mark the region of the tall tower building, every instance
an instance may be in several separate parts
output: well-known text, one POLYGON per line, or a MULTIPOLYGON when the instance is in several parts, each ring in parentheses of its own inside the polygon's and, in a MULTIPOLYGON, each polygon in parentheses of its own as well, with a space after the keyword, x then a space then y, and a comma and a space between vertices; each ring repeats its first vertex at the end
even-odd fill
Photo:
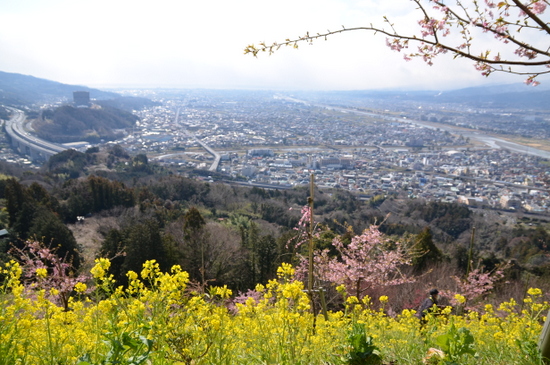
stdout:
POLYGON ((89 93, 88 91, 74 91, 73 94, 73 101, 76 107, 77 106, 89 106, 90 102, 90 98, 89 93))

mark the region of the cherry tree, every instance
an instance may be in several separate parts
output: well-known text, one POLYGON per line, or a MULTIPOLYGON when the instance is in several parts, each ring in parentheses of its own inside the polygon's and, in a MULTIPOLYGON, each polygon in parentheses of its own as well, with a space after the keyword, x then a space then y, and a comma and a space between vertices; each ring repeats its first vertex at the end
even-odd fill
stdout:
MULTIPOLYGON (((314 254, 314 272, 319 280, 331 282, 336 285, 344 285, 347 292, 354 295, 358 298, 362 298, 367 290, 402 284, 414 280, 402 273, 400 269, 406 265, 410 265, 411 255, 401 244, 387 240, 379 230, 377 226, 373 225, 364 230, 362 234, 352 237, 350 244, 345 244, 340 236, 333 239, 332 244, 339 254, 335 256, 329 255, 329 249, 317 250, 314 254)), ((307 261, 305 257, 297 273, 307 271, 307 261)))
POLYGON ((467 304, 464 309, 473 310, 477 309, 475 305, 477 300, 493 290, 495 283, 502 279, 504 275, 503 269, 496 269, 492 271, 484 271, 478 268, 469 272, 465 278, 461 278, 456 276, 453 277, 457 285, 458 292, 453 296, 448 292, 442 293, 450 298, 454 298, 454 304, 467 304), (458 300, 456 294, 460 294, 460 299, 464 301, 463 303, 458 300))
POLYGON ((418 16, 417 29, 413 31, 401 29, 387 17, 383 17, 383 26, 372 25, 345 28, 313 34, 308 33, 296 38, 270 44, 264 42, 247 46, 244 52, 257 56, 261 51, 271 54, 283 46, 290 46, 297 48, 300 43, 311 43, 315 40, 324 39, 339 33, 362 30, 372 31, 386 36, 386 44, 392 50, 403 53, 405 60, 420 58, 430 65, 439 54, 451 53, 455 58, 466 58, 472 60, 476 69, 486 77, 495 72, 501 72, 525 76, 527 84, 535 86, 539 84, 538 76, 550 73, 550 26, 547 9, 550 0, 408 0, 415 3, 418 16), (498 51, 493 51, 490 47, 496 43, 486 41, 487 34, 496 39, 498 51))
POLYGON ((24 281, 27 290, 44 290, 47 297, 58 304, 62 305, 65 310, 69 310, 69 298, 73 292, 81 293, 89 291, 85 283, 90 278, 86 275, 78 275, 70 261, 65 257, 60 257, 57 253, 55 248, 50 247, 39 241, 35 240, 27 240, 21 248, 15 247, 9 252, 17 257, 23 267, 24 281))

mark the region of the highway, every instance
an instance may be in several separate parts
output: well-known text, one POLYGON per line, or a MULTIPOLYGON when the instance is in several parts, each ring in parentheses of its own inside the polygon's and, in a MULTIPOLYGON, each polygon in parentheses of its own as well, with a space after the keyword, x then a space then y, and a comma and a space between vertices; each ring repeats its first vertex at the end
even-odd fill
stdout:
POLYGON ((40 139, 32 135, 25 130, 24 125, 26 118, 23 111, 9 107, 5 107, 14 113, 13 114, 12 118, 6 122, 6 131, 12 140, 12 145, 16 146, 16 142, 19 145, 21 153, 29 155, 34 158, 38 155, 46 160, 53 155, 68 149, 66 147, 40 139), (26 146, 25 150, 21 150, 22 146, 26 146), (37 152, 33 155, 32 151, 37 152))

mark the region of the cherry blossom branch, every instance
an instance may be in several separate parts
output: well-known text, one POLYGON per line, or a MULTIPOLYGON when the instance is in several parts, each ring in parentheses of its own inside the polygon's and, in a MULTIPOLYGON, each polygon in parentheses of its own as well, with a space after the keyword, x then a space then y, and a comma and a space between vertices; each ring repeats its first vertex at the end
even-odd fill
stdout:
MULTIPOLYGON (((523 4, 518 0, 512 0, 516 5, 519 8, 531 19, 537 23, 540 27, 548 33, 550 33, 550 28, 547 23, 545 23, 528 7, 523 4)), ((535 1, 534 3, 542 4, 545 2, 541 1, 535 1)), ((544 7, 539 13, 542 13, 545 9, 544 7)))
POLYGON ((86 275, 77 275, 71 262, 65 257, 61 257, 57 254, 56 249, 46 245, 38 240, 27 240, 22 247, 12 247, 10 253, 18 258, 24 270, 24 282, 27 290, 43 289, 52 300, 63 306, 65 310, 69 310, 69 298, 76 288, 77 292, 91 291, 84 283, 90 278, 86 275))
MULTIPOLYGON (((475 61, 493 64, 528 66, 541 66, 550 65, 550 59, 545 61, 527 61, 505 60, 492 60, 482 56, 478 56, 462 51, 457 48, 423 38, 419 38, 415 36, 407 36, 395 33, 391 33, 383 29, 369 26, 370 27, 363 27, 345 28, 335 31, 328 31, 325 33, 319 33, 313 36, 308 33, 304 36, 291 40, 289 39, 284 42, 267 45, 261 42, 258 47, 254 45, 246 46, 245 53, 252 53, 255 57, 261 52, 266 52, 272 54, 283 46, 292 46, 298 49, 298 43, 302 42, 306 42, 310 43, 317 39, 324 38, 340 33, 361 30, 373 31, 377 33, 382 33, 396 39, 407 41, 422 42, 454 53, 458 56, 470 59, 475 61)), ((406 48, 404 45, 399 48, 406 48)), ((542 73, 548 73, 546 71, 542 73)))
POLYGON ((299 43, 311 43, 315 40, 324 39, 340 33, 364 30, 383 34, 388 37, 386 43, 392 50, 400 52, 408 48, 410 43, 419 43, 418 52, 404 55, 406 60, 416 57, 420 57, 431 66, 433 58, 442 53, 452 53, 456 57, 466 58, 475 62, 475 68, 485 76, 497 71, 511 74, 528 76, 526 83, 536 85, 535 77, 550 73, 550 48, 542 49, 530 43, 528 36, 519 33, 522 29, 537 30, 543 35, 550 35, 550 25, 539 17, 547 10, 548 0, 530 0, 527 5, 519 0, 506 0, 496 3, 491 0, 484 0, 484 7, 476 0, 472 0, 474 9, 470 11, 464 1, 455 0, 455 9, 439 0, 412 0, 423 15, 418 22, 420 29, 420 36, 413 34, 403 34, 398 31, 386 16, 382 19, 389 25, 390 30, 372 25, 347 28, 342 25, 342 29, 312 35, 308 32, 303 36, 269 44, 262 42, 257 45, 252 44, 245 48, 245 54, 250 53, 256 57, 261 52, 273 53, 283 46, 298 48, 299 43), (514 53, 516 58, 503 58, 499 53, 493 58, 489 58, 491 51, 487 50, 477 55, 471 50, 475 40, 470 29, 478 29, 485 33, 492 34, 505 47, 515 47, 514 53), (458 28, 458 37, 462 40, 462 44, 452 45, 450 40, 444 43, 443 39, 451 34, 453 26, 458 28), (443 13, 442 17, 431 16, 427 4, 433 4, 433 8, 443 13), (527 67, 527 71, 516 67, 527 67), (541 55, 544 59, 534 60, 541 55), (516 33, 511 33, 512 28, 516 33))

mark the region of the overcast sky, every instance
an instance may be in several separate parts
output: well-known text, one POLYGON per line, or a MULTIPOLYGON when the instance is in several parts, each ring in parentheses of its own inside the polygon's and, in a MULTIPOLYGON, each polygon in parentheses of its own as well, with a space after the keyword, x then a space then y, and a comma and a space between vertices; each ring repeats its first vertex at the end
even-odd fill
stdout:
POLYGON ((92 0, 0 0, 0 71, 19 73, 61 82, 96 87, 153 87, 336 90, 397 88, 442 90, 497 83, 522 82, 520 77, 497 75, 488 79, 480 75, 469 60, 438 59, 431 67, 419 60, 405 62, 402 55, 385 47, 385 37, 365 31, 341 34, 312 45, 302 44, 299 50, 284 48, 272 56, 263 55, 257 58, 242 53, 249 43, 280 41, 301 35, 308 31, 312 33, 373 23, 382 24, 383 15, 405 28, 417 20, 409 0, 280 0, 274 1, 252 0, 92 0))

